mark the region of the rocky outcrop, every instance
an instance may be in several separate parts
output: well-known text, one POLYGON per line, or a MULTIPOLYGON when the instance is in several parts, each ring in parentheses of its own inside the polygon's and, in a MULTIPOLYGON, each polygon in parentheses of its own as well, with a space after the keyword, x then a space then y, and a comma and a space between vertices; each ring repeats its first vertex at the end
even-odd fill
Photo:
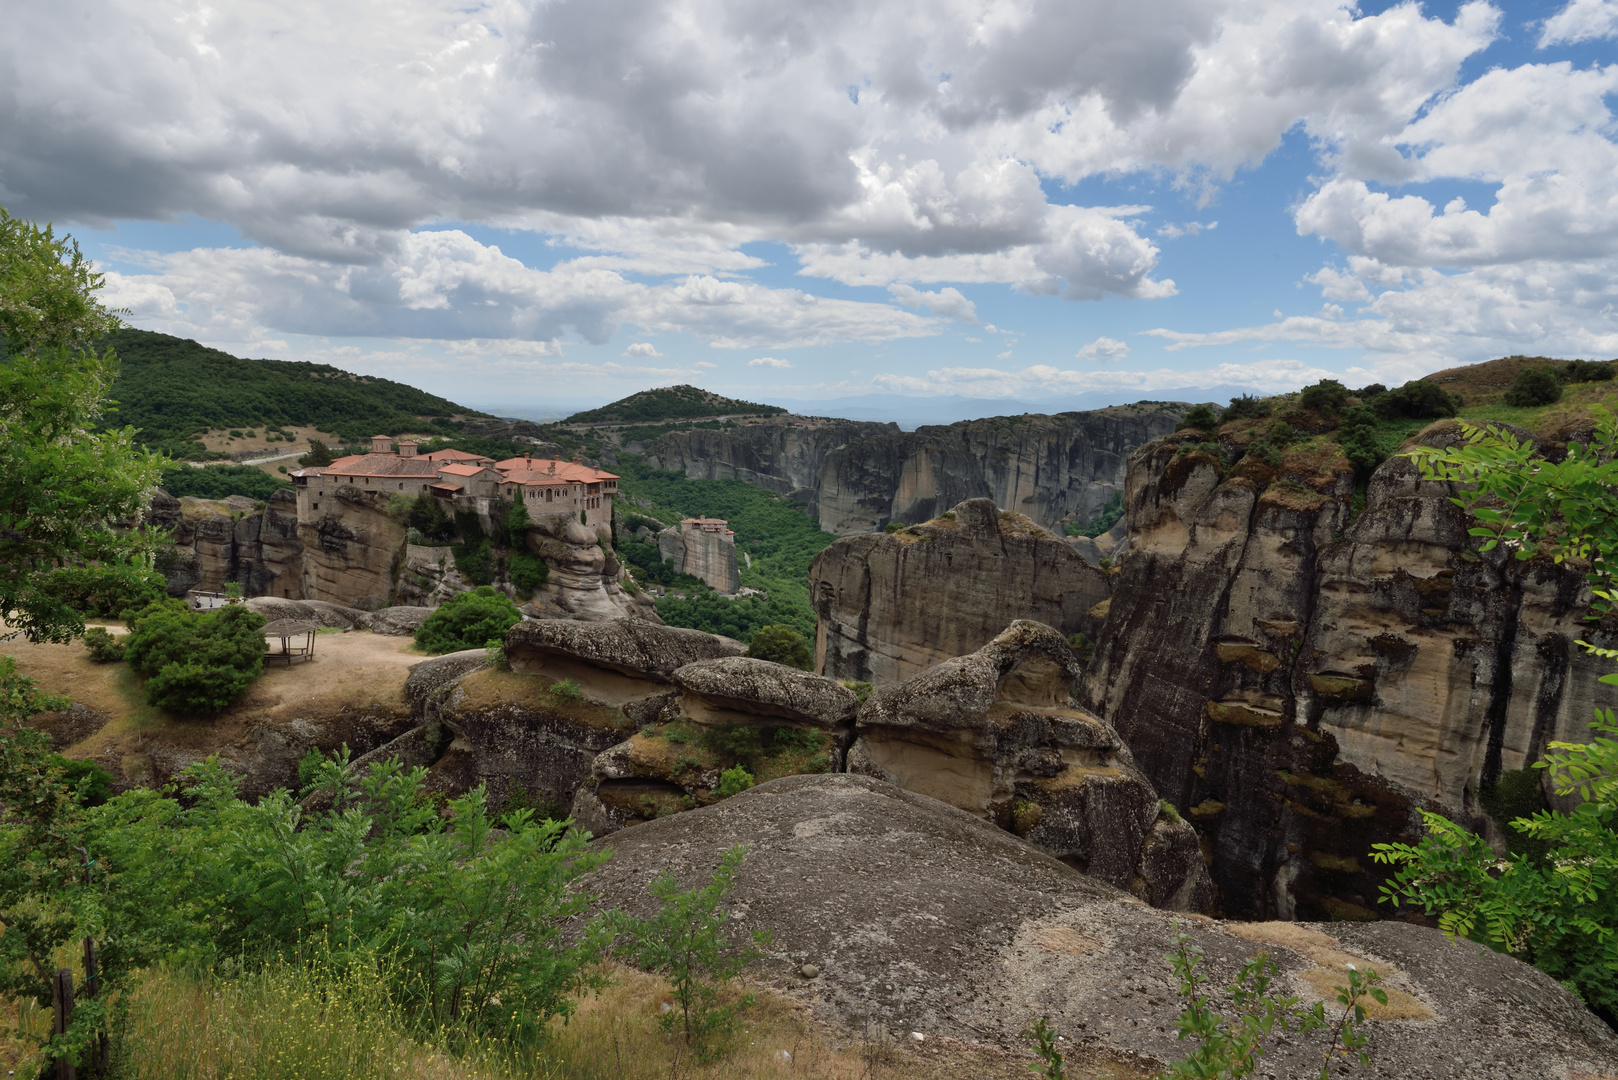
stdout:
POLYGON ((220 590, 227 584, 238 584, 247 595, 301 596, 302 543, 297 534, 296 505, 290 489, 276 492, 262 510, 251 510, 251 505, 231 507, 224 500, 176 499, 158 488, 145 516, 147 523, 174 531, 173 547, 164 553, 158 564, 167 577, 169 594, 182 597, 189 589, 220 590))
POLYGON ((687 574, 700 580, 721 593, 735 594, 741 587, 734 535, 722 520, 688 519, 677 525, 663 529, 656 535, 660 559, 671 563, 675 573, 687 574))
POLYGON ((848 771, 878 777, 1000 824, 1041 849, 1110 884, 1199 911, 1212 900, 1212 888, 1189 825, 1161 810, 1156 792, 1134 764, 1127 747, 1108 723, 1072 704, 1071 696, 1083 671, 1062 637, 1048 626, 1019 620, 977 652, 943 662, 904 683, 876 690, 859 712, 856 740, 848 755, 848 771), (1149 835, 1153 838, 1151 859, 1142 857, 1149 835))
POLYGON ((1109 579, 1071 546, 1020 516, 1000 511, 989 499, 972 499, 931 521, 895 532, 844 538, 822 550, 810 567, 810 589, 817 616, 816 669, 834 678, 884 683, 905 679, 940 661, 979 649, 1015 619, 1031 619, 1055 627, 1065 635, 1098 632, 1101 620, 1091 609, 1109 596, 1109 579))
POLYGON ((729 657, 692 663, 675 670, 672 677, 678 692, 663 696, 654 719, 628 740, 603 752, 593 763, 591 781, 581 788, 573 804, 573 815, 596 835, 714 802, 731 793, 723 788, 725 770, 741 768, 751 780, 766 781, 786 775, 838 771, 850 738, 857 700, 852 691, 829 679, 755 658, 729 657))
POLYGON ((734 640, 695 630, 657 625, 632 618, 595 623, 549 620, 523 622, 511 628, 506 639, 506 654, 513 671, 540 673, 566 672, 557 678, 578 675, 605 694, 614 694, 618 679, 668 683, 677 669, 695 661, 742 655, 746 647, 734 640))
POLYGON ((652 598, 643 593, 627 591, 632 587, 628 573, 612 551, 610 528, 585 526, 570 515, 547 515, 536 520, 524 536, 529 550, 543 558, 550 568, 548 581, 528 599, 527 614, 544 619, 610 620, 627 617, 660 624, 652 598))
MULTIPOLYGON (((747 858, 726 901, 737 940, 758 929, 772 934, 760 972, 823 1016, 858 1031, 970 1038, 1027 1052, 1021 1032, 1043 1017, 1062 1035, 1069 1075, 1152 1075, 1189 1050, 1175 1035, 1175 1019, 1183 1004, 1166 960, 1178 930, 1189 934, 1216 986, 1231 982, 1242 960, 1263 948, 1281 968, 1275 989, 1306 1001, 1336 1000, 1330 986, 1346 984, 1346 963, 1377 968, 1390 992, 1388 1009, 1373 1008, 1371 1059, 1378 1074, 1446 1080, 1496 1080, 1607 1075, 1618 1069, 1618 1038, 1556 981, 1518 961, 1481 948, 1457 948, 1435 930, 1400 923, 1291 925, 1223 923, 1162 913, 1051 858, 1003 830, 937 801, 861 776, 786 777, 706 808, 660 819, 612 836, 613 858, 581 882, 602 907, 651 914, 650 881, 670 871, 688 888, 707 880, 724 852, 742 843, 747 858)), ((1262 1070, 1279 1076, 1315 1075, 1325 1039, 1295 1036, 1268 1040, 1262 1070)))
POLYGON ((303 544, 302 598, 335 601, 371 611, 387 605, 393 596, 395 579, 406 548, 406 528, 386 513, 386 501, 383 494, 346 485, 338 488, 319 520, 298 525, 298 535, 303 544))
MULTIPOLYGON (((1225 914, 1257 918, 1372 918, 1383 870, 1368 859, 1371 843, 1414 837, 1414 807, 1428 807, 1483 829, 1478 791, 1503 771, 1529 765, 1552 739, 1582 739, 1594 705, 1612 700, 1596 680, 1607 669, 1574 646, 1575 639, 1608 640, 1580 621, 1589 597, 1576 570, 1479 553, 1447 484, 1420 481, 1407 459, 1391 458, 1369 480, 1363 512, 1351 518, 1352 470, 1329 443, 1293 447, 1277 470, 1248 458, 1230 468, 1241 448, 1194 449, 1203 437, 1189 433, 1146 446, 1131 459, 1127 509, 1130 547, 1087 680, 1086 699, 1122 733, 1155 788, 1189 816, 1204 838, 1225 914)), ((1430 443, 1452 438, 1456 425, 1446 421, 1423 434, 1430 443)))
POLYGON ((1091 521, 1122 484, 1129 453, 1172 430, 1187 406, 1165 403, 1143 403, 1085 412, 991 418, 901 432, 894 426, 790 418, 720 430, 671 432, 659 438, 649 454, 654 463, 699 478, 738 478, 807 501, 826 531, 843 534, 876 530, 891 522, 924 523, 965 498, 985 497, 1058 533, 1064 520, 1091 521))

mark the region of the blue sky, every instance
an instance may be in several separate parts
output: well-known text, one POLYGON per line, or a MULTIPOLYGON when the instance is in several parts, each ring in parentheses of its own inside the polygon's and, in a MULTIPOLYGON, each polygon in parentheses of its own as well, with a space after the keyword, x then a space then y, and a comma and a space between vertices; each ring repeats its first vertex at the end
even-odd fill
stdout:
POLYGON ((605 400, 651 385, 688 381, 744 397, 807 400, 890 393, 1061 403, 1087 393, 1149 398, 1164 388, 1241 386, 1272 393, 1323 377, 1389 382, 1513 352, 1618 357, 1618 163, 1611 106, 1618 83, 1618 0, 1410 5, 1162 0, 1140 3, 999 2, 752 7, 700 0, 419 5, 382 27, 359 5, 243 2, 222 12, 189 2, 100 4, 89 42, 64 52, 91 6, 74 1, 28 12, 0 51, 20 122, 0 135, 0 204, 68 227, 109 276, 108 295, 140 326, 189 336, 239 354, 314 359, 406 381, 476 406, 531 412, 605 400))

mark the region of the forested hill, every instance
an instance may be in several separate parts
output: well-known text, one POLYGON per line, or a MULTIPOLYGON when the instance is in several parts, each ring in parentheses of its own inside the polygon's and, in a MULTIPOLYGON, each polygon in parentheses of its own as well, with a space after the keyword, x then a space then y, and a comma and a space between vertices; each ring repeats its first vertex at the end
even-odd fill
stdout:
POLYGON ((599 408, 575 414, 564 420, 562 424, 644 424, 658 421, 741 415, 778 415, 786 412, 785 408, 728 398, 688 384, 646 390, 599 408))
POLYGON ((118 332, 111 340, 122 365, 111 395, 118 406, 105 420, 111 426, 135 426, 141 442, 178 456, 193 456, 202 448, 196 437, 205 430, 291 424, 339 434, 344 441, 357 441, 377 432, 455 433, 457 418, 485 415, 404 384, 385 379, 352 374, 328 365, 265 359, 244 359, 166 334, 131 329, 118 332))

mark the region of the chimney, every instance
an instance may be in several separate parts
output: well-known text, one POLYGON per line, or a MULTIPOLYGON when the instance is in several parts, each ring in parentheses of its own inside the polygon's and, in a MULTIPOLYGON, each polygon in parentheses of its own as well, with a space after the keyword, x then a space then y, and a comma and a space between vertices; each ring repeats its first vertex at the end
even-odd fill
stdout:
POLYGON ((549 462, 548 475, 555 476, 557 462, 554 459, 549 462))
POLYGON ((384 435, 374 435, 371 440, 371 452, 384 454, 392 452, 392 442, 391 437, 384 435))
POLYGON ((578 465, 583 465, 583 460, 581 456, 575 456, 572 460, 573 464, 578 465))
POLYGON ((399 444, 399 451, 401 457, 411 458, 417 456, 417 444, 415 440, 401 440, 399 444))

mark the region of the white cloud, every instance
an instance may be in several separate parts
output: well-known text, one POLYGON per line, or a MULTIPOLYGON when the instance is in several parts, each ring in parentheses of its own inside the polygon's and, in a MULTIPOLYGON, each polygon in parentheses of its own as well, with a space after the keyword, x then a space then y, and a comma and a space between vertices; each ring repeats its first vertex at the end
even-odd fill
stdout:
POLYGON ((1130 350, 1128 344, 1119 340, 1103 336, 1081 347, 1074 356, 1077 360, 1103 363, 1125 359, 1130 350))
POLYGON ((657 350, 655 346, 650 343, 633 343, 625 350, 623 355, 627 357, 635 357, 652 358, 661 357, 663 354, 657 350))
POLYGON ((1327 266, 1310 275, 1305 276, 1304 280, 1320 286, 1323 296, 1330 300, 1351 302, 1368 300, 1371 295, 1363 280, 1352 274, 1345 274, 1333 267, 1327 266))
POLYGON ((913 309, 924 308, 939 316, 953 318, 969 323, 977 323, 976 306, 955 288, 949 287, 936 291, 924 292, 905 284, 893 284, 888 287, 889 292, 900 304, 913 309))
POLYGON ((1206 231, 1211 231, 1217 228, 1218 222, 1203 223, 1193 221, 1182 223, 1169 223, 1156 230, 1156 234, 1169 239, 1175 239, 1185 236, 1196 236, 1206 231))
POLYGON ((1618 36, 1618 0, 1571 0, 1560 12, 1545 21, 1539 43, 1540 48, 1561 44, 1570 44, 1618 36))
POLYGON ((1224 386, 1236 386, 1271 393, 1294 389, 1327 378, 1347 377, 1364 383, 1389 378, 1400 380, 1392 367, 1352 367, 1346 372, 1297 360, 1276 358, 1196 369, 1160 368, 1146 371, 1065 369, 1050 365, 1032 365, 1021 369, 949 367, 931 370, 920 376, 880 375, 872 380, 880 390, 917 395, 958 395, 989 398, 1045 398, 1059 394, 1076 394, 1091 391, 1122 391, 1146 394, 1167 389, 1224 386))
POLYGON ((748 361, 747 366, 753 368, 788 369, 793 365, 788 361, 771 357, 760 357, 748 361))
POLYGON ((693 365, 693 367, 701 369, 714 369, 718 367, 718 365, 712 362, 706 361, 696 361, 693 365))

